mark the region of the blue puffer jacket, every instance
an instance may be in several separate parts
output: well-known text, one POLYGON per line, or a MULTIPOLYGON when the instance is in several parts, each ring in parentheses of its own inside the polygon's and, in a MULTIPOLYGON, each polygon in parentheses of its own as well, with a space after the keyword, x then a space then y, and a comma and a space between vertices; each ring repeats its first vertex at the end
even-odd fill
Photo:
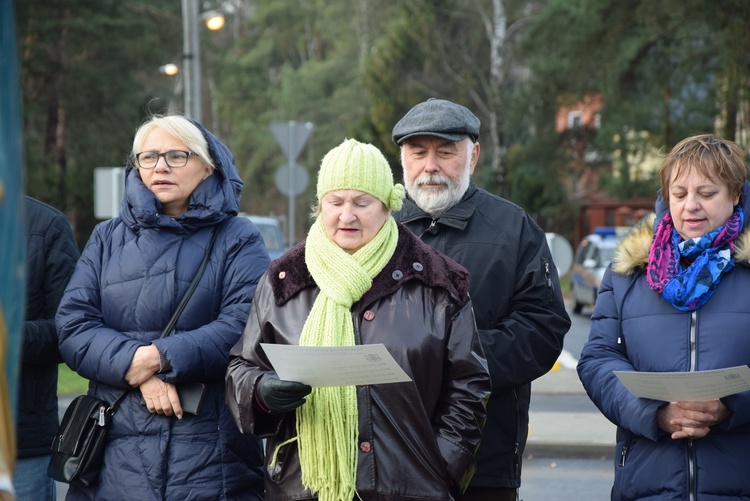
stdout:
MULTIPOLYGON (((745 228, 736 242, 735 267, 723 277, 714 294, 706 304, 693 312, 679 311, 649 288, 644 271, 654 230, 654 217, 642 221, 621 243, 612 266, 605 274, 592 318, 590 337, 583 350, 578 367, 578 373, 591 399, 608 419, 618 426, 615 456, 615 481, 612 500, 670 500, 721 501, 750 499, 750 471, 747 460, 750 449, 750 391, 722 398, 731 415, 700 440, 673 439, 657 426, 657 411, 665 402, 634 397, 619 381, 612 371, 698 371, 746 365, 750 362, 750 231, 748 227, 750 185, 746 183, 743 195, 745 215, 745 228), (691 343, 691 328, 696 341, 691 343)), ((667 210, 660 202, 656 207, 660 219, 667 210)))
POLYGON ((138 391, 128 394, 113 417, 100 478, 95 488, 70 487, 67 499, 124 500, 262 500, 262 458, 257 437, 240 433, 225 405, 224 381, 229 350, 237 342, 246 323, 255 287, 270 262, 257 228, 246 218, 236 218, 242 185, 229 149, 197 123, 206 138, 217 169, 197 187, 191 196, 187 212, 175 218, 159 213, 161 204, 142 182, 130 159, 126 168, 125 196, 119 217, 97 225, 89 240, 64 295, 56 316, 62 357, 68 365, 90 381, 89 393, 111 403, 128 385, 124 378, 137 348, 153 342, 172 366, 171 371, 158 375, 168 382, 201 381, 208 387, 198 416, 186 414, 182 419, 152 414, 140 403, 138 391), (219 232, 206 271, 170 337, 158 339, 197 270, 214 230, 219 232))

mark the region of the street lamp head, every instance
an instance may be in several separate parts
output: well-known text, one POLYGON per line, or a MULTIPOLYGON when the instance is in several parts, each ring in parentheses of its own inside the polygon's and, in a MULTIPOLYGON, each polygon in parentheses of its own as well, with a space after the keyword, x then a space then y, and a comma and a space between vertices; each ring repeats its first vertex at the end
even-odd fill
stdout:
POLYGON ((172 76, 176 75, 179 71, 179 67, 176 64, 170 63, 167 64, 162 66, 160 66, 159 71, 164 74, 168 76, 172 76))
POLYGON ((215 11, 210 11, 201 15, 205 21, 205 24, 208 29, 212 31, 217 31, 222 29, 225 23, 224 15, 219 12, 215 11))

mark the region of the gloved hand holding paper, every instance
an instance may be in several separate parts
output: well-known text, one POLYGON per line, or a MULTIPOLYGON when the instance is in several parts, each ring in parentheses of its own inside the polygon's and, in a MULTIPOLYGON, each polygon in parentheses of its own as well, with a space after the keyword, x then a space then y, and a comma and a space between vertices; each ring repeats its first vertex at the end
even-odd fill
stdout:
POLYGON ((261 346, 281 380, 296 381, 315 387, 384 384, 412 381, 393 358, 383 344, 374 344, 338 347, 315 347, 261 343, 261 346))

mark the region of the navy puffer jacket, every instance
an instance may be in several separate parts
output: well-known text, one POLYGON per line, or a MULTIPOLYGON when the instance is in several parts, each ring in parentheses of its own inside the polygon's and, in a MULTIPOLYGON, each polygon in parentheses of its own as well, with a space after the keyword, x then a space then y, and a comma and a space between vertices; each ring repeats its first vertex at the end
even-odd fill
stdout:
POLYGON ((247 218, 236 218, 242 185, 229 149, 196 122, 206 138, 217 169, 196 188, 190 198, 188 212, 174 218, 160 213, 160 203, 142 181, 130 158, 126 170, 125 195, 119 217, 98 225, 90 238, 63 297, 56 319, 60 337, 60 351, 67 364, 90 381, 89 393, 111 403, 124 390, 130 389, 124 378, 137 348, 153 342, 167 359, 172 370, 158 375, 168 382, 204 382, 207 387, 199 416, 186 414, 182 419, 149 413, 135 390, 128 395, 115 413, 109 433, 100 479, 94 488, 69 487, 68 499, 125 500, 262 500, 262 458, 257 437, 240 433, 225 405, 224 380, 229 350, 238 340, 246 322, 255 287, 270 262, 257 228, 247 218), (192 279, 204 255, 213 231, 219 231, 206 271, 170 337, 158 339, 192 279))
POLYGON ((746 183, 743 193, 745 224, 743 231, 736 241, 735 258, 736 266, 722 277, 713 296, 701 307, 691 312, 679 311, 647 286, 645 271, 654 231, 654 221, 659 222, 668 208, 660 201, 656 207, 658 216, 643 220, 621 243, 611 266, 605 273, 592 317, 590 337, 583 349, 578 366, 578 373, 589 396, 604 415, 618 427, 615 455, 615 477, 612 500, 668 500, 725 501, 750 499, 750 472, 747 459, 750 448, 750 391, 721 398, 732 414, 713 428, 705 437, 698 439, 674 439, 658 427, 657 412, 666 402, 635 397, 619 381, 612 371, 671 372, 699 371, 747 365, 750 359, 750 236, 748 217, 750 209, 750 184, 746 183))

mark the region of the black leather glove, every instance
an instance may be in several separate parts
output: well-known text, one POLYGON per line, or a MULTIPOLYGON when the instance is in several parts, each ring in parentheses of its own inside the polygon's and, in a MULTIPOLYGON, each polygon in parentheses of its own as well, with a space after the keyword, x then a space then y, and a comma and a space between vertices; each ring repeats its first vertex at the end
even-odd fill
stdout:
POLYGON ((308 385, 299 382, 280 380, 275 371, 270 371, 261 376, 257 384, 256 390, 259 401, 266 409, 272 413, 280 413, 289 411, 297 408, 305 403, 304 397, 312 392, 312 387, 308 385))

